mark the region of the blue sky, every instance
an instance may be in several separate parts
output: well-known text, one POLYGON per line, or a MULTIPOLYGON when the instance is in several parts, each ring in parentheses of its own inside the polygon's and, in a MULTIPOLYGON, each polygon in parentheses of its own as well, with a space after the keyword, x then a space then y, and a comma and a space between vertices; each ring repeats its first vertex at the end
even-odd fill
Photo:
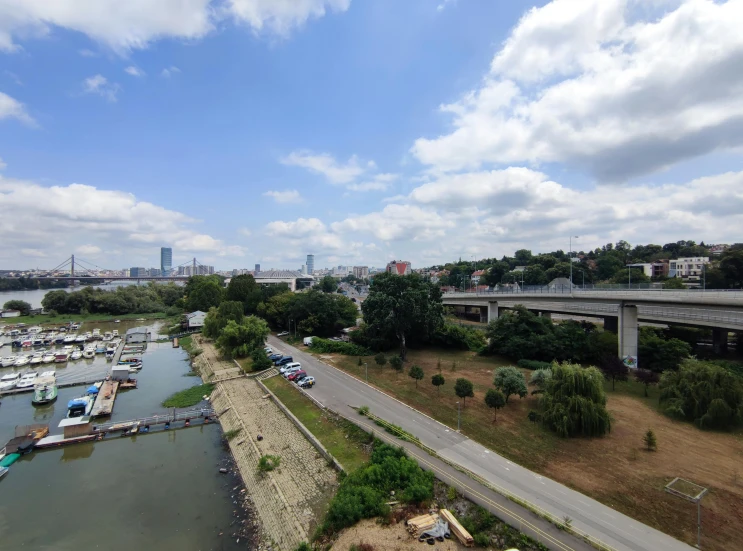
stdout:
POLYGON ((405 2, 346 0, 165 0, 158 2, 103 0, 62 0, 53 7, 41 0, 0 2, 0 267, 53 267, 72 252, 103 267, 157 266, 159 246, 173 245, 176 264, 192 256, 218 267, 298 267, 308 251, 316 254, 316 265, 381 265, 393 258, 409 259, 418 267, 462 257, 502 256, 524 246, 537 250, 567 249, 567 235, 581 235, 579 249, 621 239, 636 243, 697 239, 709 242, 734 242, 743 227, 739 206, 743 205, 740 147, 743 137, 740 64, 743 42, 734 27, 743 22, 741 2, 657 0, 652 11, 637 0, 568 1, 409 0, 405 2))

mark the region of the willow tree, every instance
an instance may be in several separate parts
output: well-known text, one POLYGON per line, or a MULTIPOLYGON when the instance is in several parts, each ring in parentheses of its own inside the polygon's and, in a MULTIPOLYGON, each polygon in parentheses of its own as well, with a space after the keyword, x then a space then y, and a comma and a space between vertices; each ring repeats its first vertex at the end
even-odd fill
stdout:
POLYGON ((564 362, 558 365, 553 365, 551 377, 546 381, 544 393, 541 397, 540 404, 542 411, 542 419, 545 425, 562 437, 587 436, 585 437, 602 436, 611 430, 611 419, 606 407, 606 397, 603 385, 603 374, 595 367, 584 368, 579 365, 564 362))

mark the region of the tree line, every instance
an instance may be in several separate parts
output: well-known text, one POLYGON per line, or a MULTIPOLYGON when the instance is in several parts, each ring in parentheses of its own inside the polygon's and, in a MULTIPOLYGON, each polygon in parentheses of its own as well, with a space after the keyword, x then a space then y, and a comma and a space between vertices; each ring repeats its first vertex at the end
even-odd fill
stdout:
POLYGON ((170 309, 169 313, 176 314, 182 312, 182 298, 184 294, 184 288, 173 283, 163 284, 156 284, 152 282, 143 286, 128 285, 117 287, 114 291, 92 287, 87 287, 81 290, 72 292, 57 290, 48 292, 42 300, 42 306, 47 312, 62 314, 88 314, 99 313, 115 315, 160 312, 170 309))

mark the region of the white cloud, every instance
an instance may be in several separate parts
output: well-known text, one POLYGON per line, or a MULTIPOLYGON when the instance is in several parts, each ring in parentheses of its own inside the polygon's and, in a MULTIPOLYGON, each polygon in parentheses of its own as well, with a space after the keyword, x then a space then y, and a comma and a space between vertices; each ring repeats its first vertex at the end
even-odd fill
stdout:
POLYGON ((436 138, 419 138, 411 150, 420 161, 440 171, 476 169, 486 164, 563 162, 585 170, 604 182, 620 181, 665 168, 683 160, 718 150, 743 146, 743 44, 743 2, 700 0, 657 2, 645 13, 646 4, 637 0, 555 0, 543 7, 529 10, 494 57, 489 71, 480 86, 440 110, 453 116, 453 130, 436 138))
POLYGON ((349 217, 342 221, 333 223, 331 227, 336 233, 357 232, 368 233, 383 241, 402 240, 411 241, 426 240, 445 236, 448 231, 456 226, 454 217, 443 215, 432 209, 425 209, 412 205, 389 204, 381 211, 353 217, 349 217))
POLYGON ((266 191, 268 192, 263 193, 263 196, 271 197, 278 203, 284 204, 289 203, 298 203, 302 201, 302 198, 299 192, 297 190, 273 191, 266 191))
POLYGON ((250 229, 243 227, 238 230, 240 234, 244 236, 244 237, 248 237, 252 236, 252 232, 250 229))
POLYGON ((143 70, 135 66, 129 66, 124 69, 126 73, 132 76, 137 77, 144 77, 146 74, 143 70))
POLYGON ((47 256, 45 252, 38 249, 22 248, 21 253, 23 256, 39 258, 43 258, 47 256))
POLYGON ((24 105, 10 96, 0 91, 0 120, 7 118, 14 118, 28 125, 33 126, 36 124, 34 120, 27 112, 24 105))
POLYGON ((119 84, 109 82, 103 75, 98 74, 88 78, 83 81, 83 89, 85 93, 99 95, 112 103, 117 101, 117 95, 120 90, 119 84))
POLYGON ((98 246, 90 244, 85 244, 80 246, 75 250, 76 254, 91 256, 95 256, 99 255, 103 250, 98 246))
POLYGON ((165 68, 161 71, 161 76, 165 78, 168 78, 175 74, 177 74, 181 72, 181 71, 178 67, 174 66, 169 66, 171 67, 165 68))
POLYGON ((172 243, 179 253, 239 256, 245 250, 195 230, 198 221, 184 214, 138 199, 132 194, 120 191, 102 190, 92 186, 79 184, 46 187, 34 182, 0 177, 0 249, 0 259, 14 259, 20 249, 39 250, 53 259, 61 255, 60 251, 69 251, 79 247, 83 254, 93 254, 95 247, 103 250, 103 257, 110 260, 112 239, 121 244, 128 254, 143 249, 149 250, 165 243, 172 243), (35 220, 34 225, 28 226, 28 220, 35 220))
POLYGON ((294 221, 285 221, 281 220, 271 222, 266 225, 266 231, 267 235, 288 241, 295 246, 302 245, 306 249, 317 251, 336 251, 344 249, 343 239, 335 233, 331 232, 323 222, 316 218, 299 218, 294 221))
POLYGON ((99 55, 98 53, 88 49, 81 49, 77 52, 83 57, 88 57, 92 58, 94 57, 98 57, 99 55))
MULTIPOLYGON (((348 9, 351 0, 78 0, 0 0, 0 50, 13 51, 20 49, 17 41, 50 35, 56 27, 78 32, 122 55, 131 50, 145 48, 154 41, 165 39, 195 40, 203 37, 215 29, 226 17, 246 23, 257 33, 265 31, 285 36, 311 19, 323 17, 327 11, 342 12, 348 9)), ((94 54, 90 49, 80 50, 81 55, 94 54)))
POLYGON ((228 0, 227 4, 232 15, 235 19, 247 23, 256 32, 267 30, 280 36, 287 36, 293 29, 301 27, 310 19, 322 18, 329 10, 335 12, 345 12, 349 7, 352 0, 228 0))
POLYGON ((384 191, 388 189, 391 183, 398 179, 398 174, 381 173, 372 177, 371 180, 358 183, 351 183, 346 186, 349 190, 361 192, 372 191, 384 191))
POLYGON ((7 166, 7 163, 4 162, 2 158, 0 158, 0 170, 4 170, 7 166))
POLYGON ((439 5, 438 3, 436 10, 439 12, 443 11, 449 4, 453 4, 457 1, 455 0, 443 0, 439 5))
POLYGON ((367 163, 366 167, 361 165, 358 158, 354 155, 345 163, 340 163, 331 155, 326 153, 316 154, 306 150, 301 150, 293 152, 281 160, 283 164, 302 167, 312 172, 323 175, 330 183, 337 184, 346 184, 351 182, 364 173, 367 169, 375 166, 373 162, 367 163))

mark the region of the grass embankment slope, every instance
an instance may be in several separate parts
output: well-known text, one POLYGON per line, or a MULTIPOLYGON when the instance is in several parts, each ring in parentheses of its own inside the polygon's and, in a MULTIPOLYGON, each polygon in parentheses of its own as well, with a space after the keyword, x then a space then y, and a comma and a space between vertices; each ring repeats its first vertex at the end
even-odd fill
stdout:
POLYGON ((173 394, 162 402, 163 407, 172 408, 179 408, 190 407, 198 404, 204 400, 204 396, 210 395, 214 388, 214 384, 205 383, 207 384, 197 385, 173 394))
MULTIPOLYGON (((497 422, 493 424, 493 412, 483 404, 485 392, 491 387, 495 368, 513 363, 498 357, 481 357, 471 352, 443 350, 410 350, 404 372, 397 374, 388 365, 381 369, 370 357, 368 382, 453 428, 457 423, 457 398, 453 391, 456 378, 465 377, 474 383, 476 397, 467 399, 462 412, 462 433, 524 466, 578 490, 628 515, 691 544, 696 543, 696 506, 663 492, 664 484, 678 476, 708 487, 711 492, 702 500, 703 548, 718 551, 740 551, 740 528, 743 524, 743 431, 724 433, 702 431, 689 424, 672 420, 658 411, 658 388, 650 387, 650 397, 645 399, 643 386, 635 382, 617 383, 615 392, 607 382, 608 408, 613 417, 612 432, 604 438, 586 439, 562 439, 527 420, 528 411, 538 408, 538 398, 533 396, 522 399, 512 395, 507 406, 498 411, 497 422), (642 436, 650 428, 658 437, 658 452, 644 451, 642 436), (417 387, 406 372, 412 364, 419 364, 426 374, 417 387), (431 383, 431 377, 438 372, 438 360, 446 382, 439 393, 431 383)), ((357 366, 358 358, 321 353, 330 363, 362 379, 364 367, 357 366)))
POLYGON ((36 325, 59 324, 70 322, 88 322, 97 321, 102 322, 118 320, 120 321, 142 319, 147 320, 164 319, 168 317, 165 312, 154 312, 156 313, 138 314, 124 314, 120 315, 102 314, 58 314, 53 316, 45 315, 22 316, 14 318, 6 318, 0 321, 0 325, 10 325, 20 323, 24 323, 28 325, 36 325))
POLYGON ((278 376, 262 381, 277 397, 303 424, 344 467, 347 471, 351 472, 366 463, 369 459, 369 454, 364 451, 361 445, 369 442, 369 435, 351 423, 342 419, 336 419, 320 409, 296 389, 292 388, 292 384, 281 377, 278 376))

